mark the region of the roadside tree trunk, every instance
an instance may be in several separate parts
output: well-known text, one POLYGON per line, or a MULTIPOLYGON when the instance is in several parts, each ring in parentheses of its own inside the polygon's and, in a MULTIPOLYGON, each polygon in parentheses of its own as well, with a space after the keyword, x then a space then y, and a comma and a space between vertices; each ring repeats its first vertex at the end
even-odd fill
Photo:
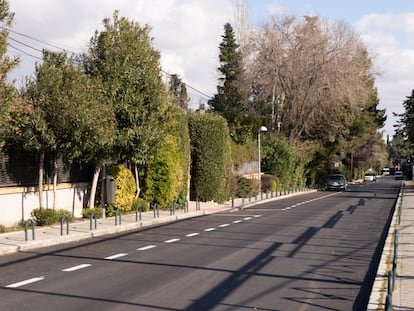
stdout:
POLYGON ((135 172, 136 188, 137 190, 135 198, 138 198, 140 193, 140 188, 139 179, 138 168, 136 164, 135 167, 135 172))
POLYGON ((38 182, 39 200, 39 208, 42 209, 43 209, 43 187, 44 169, 44 164, 45 152, 44 148, 41 148, 39 158, 39 169, 38 174, 39 178, 38 182))
POLYGON ((53 161, 53 205, 52 207, 55 211, 56 207, 56 199, 57 179, 57 171, 58 173, 57 166, 57 159, 55 156, 55 159, 53 161))
POLYGON ((89 208, 93 208, 94 206, 95 199, 97 186, 99 178, 101 167, 102 164, 99 162, 97 162, 95 166, 90 193, 90 196, 88 206, 89 208))

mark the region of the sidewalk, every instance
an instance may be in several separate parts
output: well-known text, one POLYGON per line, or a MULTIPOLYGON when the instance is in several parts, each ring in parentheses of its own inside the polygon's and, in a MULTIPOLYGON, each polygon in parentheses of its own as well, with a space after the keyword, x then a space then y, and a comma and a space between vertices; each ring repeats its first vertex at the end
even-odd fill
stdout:
POLYGON ((199 208, 195 201, 190 201, 187 212, 180 210, 176 210, 173 214, 168 210, 159 210, 159 212, 154 214, 152 210, 141 214, 141 220, 135 213, 121 216, 121 218, 117 217, 111 217, 104 219, 97 219, 95 229, 95 219, 86 219, 74 222, 69 224, 69 235, 67 232, 67 223, 54 225, 49 227, 35 227, 35 238, 32 237, 33 232, 30 224, 28 225, 27 236, 27 241, 25 231, 19 231, 0 234, 0 256, 17 252, 44 247, 83 240, 94 237, 117 233, 179 220, 183 219, 196 217, 208 214, 231 210, 234 206, 235 209, 247 207, 256 204, 311 192, 317 190, 307 190, 302 192, 298 192, 272 197, 264 195, 260 197, 241 199, 235 199, 234 202, 226 202, 222 204, 218 204, 213 202, 199 202, 199 208))
POLYGON ((200 207, 198 211, 196 207, 196 202, 189 202, 188 213, 181 210, 175 210, 173 213, 168 210, 159 210, 158 214, 151 211, 135 214, 136 213, 114 217, 109 217, 105 219, 97 219, 95 229, 95 218, 76 221, 69 224, 69 229, 66 220, 63 225, 59 224, 47 227, 35 227, 34 233, 35 237, 33 240, 33 233, 31 225, 28 225, 27 236, 27 242, 25 231, 18 231, 0 234, 0 256, 17 252, 44 247, 83 240, 93 237, 102 236, 160 224, 204 215, 231 209, 230 204, 220 204, 200 202, 200 207))
MULTIPOLYGON (((303 194, 310 191, 305 191, 274 197, 263 198, 239 199, 222 204, 218 204, 210 202, 201 202, 198 211, 195 202, 189 202, 188 213, 177 209, 172 216, 168 210, 159 210, 159 216, 152 211, 141 213, 141 219, 136 220, 136 214, 123 215, 115 224, 115 217, 97 220, 95 230, 95 219, 92 220, 92 227, 89 219, 69 224, 69 234, 67 234, 67 224, 35 228, 35 240, 32 239, 32 231, 30 225, 27 234, 27 242, 25 238, 25 231, 20 231, 0 234, 0 256, 22 251, 83 240, 93 237, 102 236, 175 221, 225 211, 236 210, 257 204, 303 194)), ((388 272, 392 267, 392 259, 394 248, 394 231, 398 229, 398 258, 396 271, 395 288, 393 292, 393 310, 403 311, 414 310, 414 183, 408 181, 403 192, 403 198, 398 200, 382 255, 375 282, 371 294, 367 310, 385 310, 385 298, 387 294, 387 278, 388 272), (400 224, 398 224, 398 206, 401 202, 401 211, 400 224)))
POLYGON ((375 282, 371 294, 369 304, 367 310, 385 310, 385 302, 387 294, 388 284, 388 271, 392 270, 392 265, 394 253, 394 240, 396 229, 398 233, 397 246, 397 261, 395 282, 394 289, 392 293, 392 308, 389 310, 402 311, 414 310, 414 182, 407 181, 399 198, 397 203, 382 255, 375 282), (399 218, 399 207, 401 203, 401 213, 399 218))

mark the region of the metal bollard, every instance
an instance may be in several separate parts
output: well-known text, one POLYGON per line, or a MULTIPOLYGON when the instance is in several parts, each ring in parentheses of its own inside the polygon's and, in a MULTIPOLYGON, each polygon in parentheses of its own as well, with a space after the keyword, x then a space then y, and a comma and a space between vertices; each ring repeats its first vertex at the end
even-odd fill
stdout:
POLYGON ((61 237, 63 234, 63 224, 65 219, 66 221, 67 226, 66 227, 67 235, 69 235, 69 216, 67 215, 63 215, 61 218, 61 237))
POLYGON ((135 207, 136 217, 136 223, 138 220, 138 213, 139 215, 139 219, 141 222, 142 218, 142 210, 140 205, 136 205, 135 207))
POLYGON ((391 269, 388 273, 387 288, 387 294, 391 294, 391 296, 394 289, 394 273, 391 269))
POLYGON ((170 216, 173 215, 175 215, 175 201, 172 201, 169 206, 170 212, 170 216))
POLYGON ((387 294, 386 298, 385 307, 385 311, 391 311, 393 310, 392 305, 392 294, 387 294))
POLYGON ((158 218, 157 217, 159 218, 159 213, 158 203, 154 203, 153 206, 153 207, 154 218, 158 218))
POLYGON ((118 223, 117 224, 118 220, 118 216, 119 218, 119 225, 120 224, 122 224, 122 213, 119 209, 118 207, 116 210, 115 221, 115 225, 117 225, 118 223))
POLYGON ((95 222, 95 229, 97 229, 97 219, 96 214, 95 212, 91 212, 90 217, 90 230, 92 230, 92 218, 94 218, 95 222))
POLYGON ((33 219, 30 218, 25 221, 25 241, 29 240, 28 239, 28 232, 27 234, 29 222, 31 223, 32 229, 32 240, 35 240, 35 223, 33 219))

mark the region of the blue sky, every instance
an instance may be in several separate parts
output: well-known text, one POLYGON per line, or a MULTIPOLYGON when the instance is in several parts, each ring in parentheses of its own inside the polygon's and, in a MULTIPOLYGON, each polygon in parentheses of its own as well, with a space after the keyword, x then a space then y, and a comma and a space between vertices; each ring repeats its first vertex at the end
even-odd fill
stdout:
POLYGON ((291 13, 297 16, 312 14, 316 14, 322 17, 337 20, 342 20, 351 24, 357 21, 363 16, 378 13, 386 13, 393 14, 410 12, 414 11, 414 1, 408 0, 349 0, 345 1, 325 0, 248 0, 247 4, 252 13, 252 18, 258 20, 267 19, 274 11, 278 7, 282 9, 286 9, 291 13))
MULTIPOLYGON (((152 27, 153 45, 161 52, 161 65, 166 72, 178 74, 188 85, 202 93, 189 89, 192 107, 198 107, 199 102, 205 102, 208 98, 202 94, 213 96, 217 85, 218 50, 225 22, 234 22, 235 0, 70 0, 9 0, 11 10, 15 13, 14 31, 40 39, 42 42, 15 34, 10 36, 24 44, 13 41, 14 48, 9 48, 9 54, 21 57, 21 65, 15 70, 13 78, 21 85, 25 76, 33 74, 35 62, 39 62, 41 48, 56 49, 44 42, 78 53, 86 50, 88 42, 94 31, 102 29, 102 19, 110 16, 118 9, 121 15, 152 27)), ((345 1, 325 0, 239 0, 247 4, 252 27, 268 21, 272 15, 289 13, 299 17, 305 15, 317 15, 323 18, 349 23, 361 37, 374 59, 374 66, 379 75, 376 81, 381 108, 387 108, 388 119, 384 131, 384 135, 393 135, 393 124, 397 123, 392 113, 403 113, 402 103, 414 87, 414 0, 349 0, 345 1)))

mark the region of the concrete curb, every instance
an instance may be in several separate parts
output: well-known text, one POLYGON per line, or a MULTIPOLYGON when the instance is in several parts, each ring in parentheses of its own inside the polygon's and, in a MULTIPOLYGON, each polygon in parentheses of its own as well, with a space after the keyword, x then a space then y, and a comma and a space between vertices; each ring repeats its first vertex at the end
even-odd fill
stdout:
MULTIPOLYGON (((116 226, 102 223, 98 223, 97 229, 89 230, 80 227, 86 225, 83 223, 71 223, 72 227, 69 234, 64 233, 64 235, 47 233, 51 230, 57 231, 61 230, 55 226, 38 229, 37 228, 36 235, 43 235, 41 239, 36 240, 21 241, 16 240, 16 244, 10 244, 0 243, 0 256, 15 253, 21 251, 26 251, 44 247, 52 246, 81 241, 96 237, 100 237, 113 234, 125 232, 145 227, 150 227, 185 219, 198 217, 209 213, 205 211, 196 211, 183 214, 166 216, 165 216, 148 220, 144 220, 136 222, 130 222, 121 224, 116 226), (43 238, 46 234, 51 236, 47 238, 43 238), (105 227, 101 229, 98 227, 105 227)), ((13 235, 19 236, 21 240, 22 232, 14 232, 5 238, 10 241, 14 240, 13 235)))

